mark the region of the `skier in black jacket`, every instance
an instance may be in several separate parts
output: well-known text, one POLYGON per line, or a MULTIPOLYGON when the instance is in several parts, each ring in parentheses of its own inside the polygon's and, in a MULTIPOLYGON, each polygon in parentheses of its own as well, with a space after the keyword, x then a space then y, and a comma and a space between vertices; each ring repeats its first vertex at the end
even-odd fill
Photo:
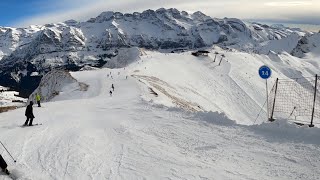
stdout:
POLYGON ((27 107, 25 113, 25 117, 26 115, 27 119, 24 125, 27 126, 28 124, 28 122, 30 119, 29 126, 32 126, 33 119, 35 118, 33 114, 33 106, 32 108, 33 103, 31 100, 30 103, 27 107))
POLYGON ((7 168, 7 164, 1 155, 0 156, 0 166, 2 170, 2 171, 8 175, 10 174, 7 168))

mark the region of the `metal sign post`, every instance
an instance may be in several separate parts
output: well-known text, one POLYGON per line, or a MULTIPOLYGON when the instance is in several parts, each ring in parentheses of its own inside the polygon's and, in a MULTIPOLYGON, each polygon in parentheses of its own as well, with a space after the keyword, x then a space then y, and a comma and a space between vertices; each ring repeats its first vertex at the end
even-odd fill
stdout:
POLYGON ((266 95, 267 111, 267 119, 269 119, 269 112, 268 97, 268 86, 267 79, 270 78, 272 72, 270 68, 269 67, 264 65, 265 66, 261 66, 259 69, 259 74, 261 78, 266 80, 266 95))

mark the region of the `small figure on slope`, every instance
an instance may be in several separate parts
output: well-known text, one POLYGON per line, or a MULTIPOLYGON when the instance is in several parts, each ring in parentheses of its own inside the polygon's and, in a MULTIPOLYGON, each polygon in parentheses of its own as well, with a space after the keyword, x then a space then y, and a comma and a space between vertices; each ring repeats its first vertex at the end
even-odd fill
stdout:
POLYGON ((112 91, 110 89, 109 94, 110 92, 110 96, 112 96, 112 91))
POLYGON ((33 112, 33 106, 32 108, 33 103, 31 100, 30 103, 27 107, 25 113, 25 117, 26 115, 27 119, 24 124, 26 127, 28 124, 28 122, 30 119, 29 126, 32 126, 33 119, 35 118, 33 112))
POLYGON ((40 100, 41 102, 41 97, 39 93, 36 94, 36 100, 39 108, 40 106, 41 108, 40 100))
POLYGON ((113 83, 111 87, 113 90, 114 92, 114 87, 113 83))
POLYGON ((0 156, 0 166, 2 170, 2 171, 8 175, 10 174, 7 168, 7 164, 1 155, 0 156))

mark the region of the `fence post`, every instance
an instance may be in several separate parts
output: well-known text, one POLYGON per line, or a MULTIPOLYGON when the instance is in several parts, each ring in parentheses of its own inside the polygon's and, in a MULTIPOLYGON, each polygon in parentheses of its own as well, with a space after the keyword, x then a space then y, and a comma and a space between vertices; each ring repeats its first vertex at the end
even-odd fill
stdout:
POLYGON ((271 118, 270 116, 269 121, 273 122, 275 119, 273 119, 273 117, 275 106, 276 98, 278 83, 278 79, 277 77, 276 82, 275 91, 273 103, 271 114, 271 118))
POLYGON ((312 113, 311 122, 309 126, 310 127, 314 127, 313 121, 314 117, 314 113, 316 100, 317 86, 317 81, 318 77, 316 73, 315 79, 315 83, 314 94, 314 99, 312 113))

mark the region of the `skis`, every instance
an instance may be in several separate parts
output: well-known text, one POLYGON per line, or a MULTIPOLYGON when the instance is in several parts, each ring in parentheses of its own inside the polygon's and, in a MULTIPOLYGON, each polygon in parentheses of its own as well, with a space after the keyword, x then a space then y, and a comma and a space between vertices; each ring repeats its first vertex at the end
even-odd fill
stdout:
POLYGON ((22 124, 24 125, 20 126, 23 128, 26 127, 30 127, 35 126, 42 125, 42 123, 38 123, 34 124, 31 126, 22 124))

